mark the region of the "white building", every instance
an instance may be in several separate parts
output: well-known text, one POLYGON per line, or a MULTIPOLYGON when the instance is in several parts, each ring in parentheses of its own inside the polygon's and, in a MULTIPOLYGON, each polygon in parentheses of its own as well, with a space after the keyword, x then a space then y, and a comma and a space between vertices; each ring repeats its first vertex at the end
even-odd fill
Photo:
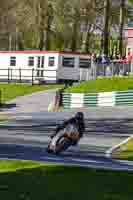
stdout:
POLYGON ((0 52, 0 80, 20 80, 24 81, 41 80, 47 82, 58 82, 62 81, 67 80, 73 81, 86 80, 91 78, 91 60, 89 55, 74 53, 51 51, 10 51, 12 52, 6 51, 2 51, 4 52, 0 52))

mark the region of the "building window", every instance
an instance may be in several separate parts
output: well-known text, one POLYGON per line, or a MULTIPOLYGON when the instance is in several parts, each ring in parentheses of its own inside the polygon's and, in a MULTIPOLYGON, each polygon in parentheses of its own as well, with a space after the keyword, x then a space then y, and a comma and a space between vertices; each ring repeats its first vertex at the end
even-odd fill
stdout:
POLYGON ((70 57, 63 57, 63 61, 62 66, 65 67, 74 67, 75 59, 76 58, 70 57))
POLYGON ((91 59, 81 58, 80 57, 79 66, 81 68, 90 68, 91 66, 91 59))
POLYGON ((55 62, 55 57, 49 57, 48 66, 54 66, 55 62))
POLYGON ((10 66, 16 66, 16 57, 15 56, 11 56, 10 59, 10 66))
POLYGON ((29 57, 28 62, 28 66, 34 66, 34 57, 29 57))

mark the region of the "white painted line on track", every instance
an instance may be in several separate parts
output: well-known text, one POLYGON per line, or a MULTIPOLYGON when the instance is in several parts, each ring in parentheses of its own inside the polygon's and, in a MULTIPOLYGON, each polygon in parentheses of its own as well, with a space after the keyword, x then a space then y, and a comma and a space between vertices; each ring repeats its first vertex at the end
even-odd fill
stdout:
POLYGON ((91 160, 80 159, 72 158, 68 158, 71 159, 73 161, 82 162, 95 163, 99 164, 100 162, 101 164, 101 161, 91 160))
POLYGON ((70 161, 84 162, 93 163, 97 163, 98 164, 102 162, 103 161, 90 160, 84 159, 80 159, 69 157, 68 157, 64 159, 65 158, 54 157, 44 156, 39 158, 44 159, 45 159, 58 161, 59 160, 65 161, 72 160, 70 161))

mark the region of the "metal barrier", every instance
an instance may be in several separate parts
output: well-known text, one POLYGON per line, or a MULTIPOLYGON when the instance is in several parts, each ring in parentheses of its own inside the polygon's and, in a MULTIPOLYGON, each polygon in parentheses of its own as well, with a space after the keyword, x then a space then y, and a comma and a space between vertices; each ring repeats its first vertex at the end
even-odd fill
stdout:
POLYGON ((117 76, 129 76, 132 71, 131 68, 131 63, 122 63, 116 62, 112 62, 108 64, 104 64, 94 63, 95 72, 96 74, 95 73, 95 78, 100 77, 98 76, 104 77, 108 77, 112 76, 110 77, 117 76))
MULTIPOLYGON (((81 68, 76 71, 73 72, 73 80, 71 81, 77 81, 94 80, 99 77, 104 77, 123 76, 129 76, 133 75, 133 63, 128 63, 130 64, 117 62, 112 62, 108 64, 101 64, 97 63, 92 60, 91 63, 91 67, 89 64, 88 68, 81 68), (79 74, 79 78, 77 79, 76 79, 78 76, 79 74)), ((21 68, 13 69, 15 68, 10 68, 4 69, 6 68, 0 68, 0 81, 3 82, 9 82, 7 83, 16 82, 22 83, 24 82, 28 82, 32 84, 40 84, 45 82, 49 82, 53 83, 57 82, 58 77, 59 73, 57 73, 57 70, 50 70, 38 68, 34 69, 34 68, 31 69, 27 68, 23 69, 21 68)), ((68 79, 68 74, 66 76, 68 79)), ((65 82, 65 80, 62 81, 65 82)))

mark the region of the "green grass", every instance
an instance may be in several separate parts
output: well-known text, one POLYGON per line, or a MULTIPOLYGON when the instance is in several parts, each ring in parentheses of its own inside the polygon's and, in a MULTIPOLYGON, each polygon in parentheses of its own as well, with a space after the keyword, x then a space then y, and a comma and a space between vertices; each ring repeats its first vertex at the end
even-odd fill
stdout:
POLYGON ((83 82, 79 84, 77 84, 65 90, 65 92, 76 93, 81 93, 102 92, 119 91, 127 90, 132 89, 133 91, 133 78, 124 77, 126 78, 121 77, 123 78, 106 78, 94 80, 88 81, 83 82))
POLYGON ((25 161, 21 160, 23 161, 17 160, 12 160, 14 161, 10 160, 0 160, 0 173, 3 172, 9 172, 16 171, 22 169, 28 169, 35 168, 43 166, 45 166, 43 163, 30 161, 25 161))
POLYGON ((126 143, 121 145, 112 152, 112 157, 118 159, 129 160, 133 160, 133 139, 132 137, 129 141, 128 139, 128 143, 127 141, 126 143))
POLYGON ((41 166, 37 168, 29 169, 18 170, 13 172, 0 173, 0 198, 3 200, 22 200, 20 199, 27 200, 75 200, 73 199, 79 200, 83 199, 88 200, 132 200, 133 196, 133 190, 132 186, 133 180, 133 173, 123 172, 116 172, 100 170, 96 170, 84 168, 72 167, 57 166, 51 165, 44 165, 46 166, 41 166))
POLYGON ((33 92, 45 90, 55 88, 60 88, 64 86, 62 85, 57 85, 59 84, 51 85, 53 84, 49 85, 35 85, 31 86, 33 85, 23 84, 0 84, 0 89, 2 93, 2 103, 3 103, 14 98, 18 96, 22 96, 33 93, 33 92))
POLYGON ((13 119, 13 117, 8 117, 0 116, 0 122, 8 120, 13 119))

